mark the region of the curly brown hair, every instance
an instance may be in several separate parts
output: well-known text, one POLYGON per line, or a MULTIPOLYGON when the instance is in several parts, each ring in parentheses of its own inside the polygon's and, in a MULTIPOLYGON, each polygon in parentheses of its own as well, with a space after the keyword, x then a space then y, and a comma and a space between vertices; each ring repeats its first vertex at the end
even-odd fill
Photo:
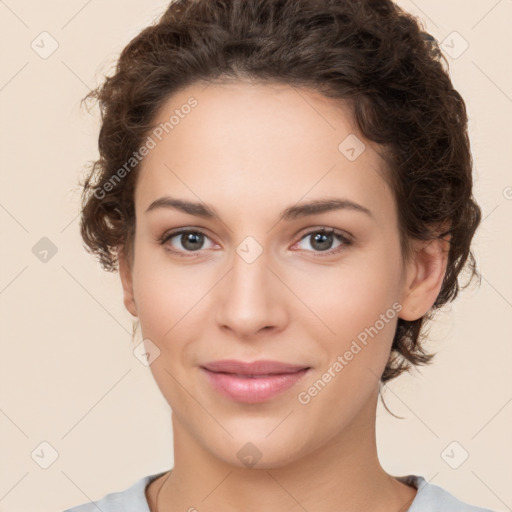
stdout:
POLYGON ((131 259, 135 232, 134 193, 139 165, 134 156, 149 132, 160 107, 178 90, 194 83, 246 79, 283 83, 296 87, 305 87, 350 105, 361 133, 368 139, 382 145, 389 170, 389 180, 398 208, 400 236, 404 257, 410 256, 410 240, 450 236, 447 268, 439 295, 429 313, 414 321, 398 320, 389 360, 381 377, 382 384, 416 365, 428 364, 433 356, 422 348, 426 323, 440 307, 451 301, 476 276, 480 278, 470 244, 481 218, 481 211, 472 195, 472 165, 465 103, 453 86, 448 74, 448 65, 434 38, 424 31, 418 20, 388 0, 178 0, 171 3, 158 21, 140 32, 122 51, 113 74, 81 101, 97 100, 100 106, 102 123, 99 135, 99 159, 93 163, 82 184, 81 235, 89 252, 95 254, 106 271, 116 271, 120 249, 131 259), (458 279, 464 267, 470 271, 468 283, 463 287, 458 279), (130 160, 133 170, 125 171, 130 160))

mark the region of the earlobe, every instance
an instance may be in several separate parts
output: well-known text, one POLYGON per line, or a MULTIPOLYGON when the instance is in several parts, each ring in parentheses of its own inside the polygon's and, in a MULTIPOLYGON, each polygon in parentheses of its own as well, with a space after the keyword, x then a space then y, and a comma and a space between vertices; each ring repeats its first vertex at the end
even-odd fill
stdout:
POLYGON ((134 297, 133 288, 132 270, 129 262, 125 256, 123 249, 118 249, 118 256, 119 272, 123 290, 124 301, 123 301, 126 308, 134 317, 138 317, 137 309, 134 297))
POLYGON ((407 265, 407 273, 402 295, 402 309, 398 317, 408 321, 413 321, 425 315, 431 308, 440 292, 446 271, 449 248, 449 237, 424 241, 414 240, 414 253, 407 265))

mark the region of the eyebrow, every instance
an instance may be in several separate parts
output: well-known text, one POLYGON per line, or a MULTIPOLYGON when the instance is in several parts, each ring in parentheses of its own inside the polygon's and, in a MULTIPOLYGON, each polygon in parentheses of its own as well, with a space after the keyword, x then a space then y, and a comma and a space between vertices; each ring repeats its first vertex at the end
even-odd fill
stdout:
MULTIPOLYGON (((283 220, 287 221, 316 214, 343 209, 361 212, 373 218, 375 217, 369 209, 357 203, 347 199, 333 198, 316 200, 291 206, 283 210, 280 214, 279 221, 283 220)), ((168 196, 164 196, 155 200, 150 204, 145 213, 152 211, 159 208, 168 208, 177 210, 190 215, 201 217, 207 219, 220 219, 215 210, 206 204, 175 198, 168 196)))

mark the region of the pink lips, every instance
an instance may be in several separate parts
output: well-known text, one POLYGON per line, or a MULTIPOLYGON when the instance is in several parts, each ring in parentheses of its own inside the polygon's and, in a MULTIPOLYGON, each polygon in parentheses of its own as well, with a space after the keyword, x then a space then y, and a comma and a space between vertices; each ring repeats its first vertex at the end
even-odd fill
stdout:
POLYGON ((267 400, 288 389, 297 383, 307 373, 310 368, 302 365, 294 365, 267 360, 262 360, 249 363, 233 360, 223 360, 204 364, 201 369, 214 389, 224 395, 234 400, 247 403, 257 403, 267 400))

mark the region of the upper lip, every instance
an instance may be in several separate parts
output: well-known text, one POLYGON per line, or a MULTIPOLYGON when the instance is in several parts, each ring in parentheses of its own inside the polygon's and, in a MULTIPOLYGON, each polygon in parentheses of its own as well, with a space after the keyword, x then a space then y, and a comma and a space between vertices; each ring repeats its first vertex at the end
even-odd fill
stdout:
POLYGON ((260 360, 251 362, 247 362, 235 360, 219 360, 204 364, 202 367, 210 371, 247 375, 285 374, 298 372, 298 371, 309 368, 308 366, 300 365, 296 365, 269 360, 260 360))

